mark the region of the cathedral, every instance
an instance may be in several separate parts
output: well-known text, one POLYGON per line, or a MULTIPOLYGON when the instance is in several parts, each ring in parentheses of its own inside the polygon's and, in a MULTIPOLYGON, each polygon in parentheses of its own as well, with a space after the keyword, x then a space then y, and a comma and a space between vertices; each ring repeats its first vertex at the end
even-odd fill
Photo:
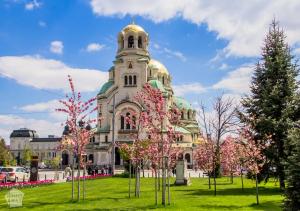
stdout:
MULTIPOLYGON (((94 129, 95 134, 87 148, 87 159, 95 165, 112 165, 112 159, 113 139, 116 141, 130 143, 130 135, 136 131, 131 125, 124 122, 124 116, 130 116, 133 111, 138 111, 141 107, 133 100, 136 93, 141 90, 144 84, 148 83, 153 87, 158 89, 166 94, 166 100, 169 105, 175 105, 181 112, 180 126, 176 127, 176 131, 180 134, 180 138, 175 142, 174 147, 180 147, 184 149, 183 158, 187 161, 188 167, 193 165, 192 156, 193 150, 201 138, 200 130, 196 118, 196 111, 192 108, 191 104, 181 97, 174 96, 172 85, 172 77, 166 67, 161 63, 151 57, 148 50, 149 42, 149 35, 142 27, 132 23, 123 28, 119 33, 117 37, 118 47, 115 59, 112 66, 109 70, 109 79, 101 88, 97 96, 98 110, 98 120, 97 125, 94 129)), ((117 147, 115 150, 115 162, 116 168, 122 167, 123 162, 117 147)))

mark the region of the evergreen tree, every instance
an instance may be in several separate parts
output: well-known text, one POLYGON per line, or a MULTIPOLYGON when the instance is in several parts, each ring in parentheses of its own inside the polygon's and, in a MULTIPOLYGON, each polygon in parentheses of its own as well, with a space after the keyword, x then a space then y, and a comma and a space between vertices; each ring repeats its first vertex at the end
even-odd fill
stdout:
POLYGON ((256 140, 265 144, 267 141, 270 145, 264 151, 268 161, 263 169, 268 173, 271 167, 275 167, 276 171, 275 173, 278 177, 280 182, 280 188, 284 189, 285 185, 284 181, 285 177, 283 161, 287 157, 284 148, 284 144, 287 139, 288 132, 295 118, 295 106, 296 93, 298 86, 296 80, 298 73, 298 67, 293 61, 293 56, 291 55, 289 46, 285 41, 286 37, 283 30, 279 29, 279 23, 274 20, 271 24, 262 49, 262 57, 256 66, 252 80, 251 87, 251 94, 242 100, 242 105, 245 111, 240 115, 242 122, 246 123, 256 134, 256 140))
POLYGON ((290 154, 289 154, 285 163, 285 167, 287 186, 285 193, 286 198, 284 202, 284 206, 285 210, 291 210, 293 211, 300 210, 300 140, 300 130, 299 128, 295 128, 290 133, 288 141, 290 150, 290 154))

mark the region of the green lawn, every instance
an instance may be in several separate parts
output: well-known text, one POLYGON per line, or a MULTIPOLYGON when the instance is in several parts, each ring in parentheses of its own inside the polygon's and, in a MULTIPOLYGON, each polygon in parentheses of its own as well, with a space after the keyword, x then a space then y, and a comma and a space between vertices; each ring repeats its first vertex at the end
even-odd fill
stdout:
MULTIPOLYGON (((31 209, 29 210, 139 210, 154 209, 154 191, 153 179, 149 178, 142 179, 141 184, 141 197, 128 199, 128 179, 122 178, 106 178, 104 179, 91 180, 86 182, 87 191, 86 200, 78 203, 73 203, 70 201, 71 193, 71 183, 63 183, 40 187, 21 189, 24 193, 23 207, 15 210, 31 209)), ((217 196, 213 196, 213 189, 208 190, 207 179, 192 179, 192 183, 189 187, 183 186, 171 186, 171 205, 166 207, 166 209, 179 210, 269 210, 271 211, 280 210, 282 198, 277 186, 270 182, 267 185, 261 184, 259 188, 260 194, 260 205, 256 206, 255 189, 255 183, 250 180, 245 180, 245 190, 241 191, 239 178, 234 178, 234 184, 231 184, 227 178, 222 178, 217 180, 217 196)), ((7 191, 0 191, 0 210, 7 210, 8 208, 4 197, 7 191)), ((157 209, 160 210, 164 209, 160 204, 157 209)))

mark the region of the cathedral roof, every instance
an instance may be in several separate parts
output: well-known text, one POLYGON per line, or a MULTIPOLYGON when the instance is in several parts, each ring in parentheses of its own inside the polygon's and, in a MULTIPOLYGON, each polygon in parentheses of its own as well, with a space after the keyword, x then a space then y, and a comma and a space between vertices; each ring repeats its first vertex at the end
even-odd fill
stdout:
POLYGON ((150 69, 155 69, 157 70, 157 74, 158 73, 169 75, 169 73, 167 69, 163 64, 156 60, 152 59, 150 60, 148 65, 150 69))
POLYGON ((114 82, 113 81, 109 81, 105 83, 104 83, 99 92, 98 95, 100 95, 106 92, 109 88, 113 86, 114 82))
POLYGON ((131 32, 137 33, 141 32, 146 33, 144 29, 140 26, 133 23, 131 24, 130 24, 126 26, 122 29, 122 32, 126 33, 131 32))
POLYGON ((184 109, 188 110, 193 108, 192 107, 190 103, 183 98, 181 97, 174 96, 173 99, 175 100, 173 101, 176 106, 180 109, 184 109))
POLYGON ((154 80, 156 79, 148 81, 149 84, 154 88, 158 89, 162 92, 166 92, 166 91, 162 83, 158 80, 154 80))

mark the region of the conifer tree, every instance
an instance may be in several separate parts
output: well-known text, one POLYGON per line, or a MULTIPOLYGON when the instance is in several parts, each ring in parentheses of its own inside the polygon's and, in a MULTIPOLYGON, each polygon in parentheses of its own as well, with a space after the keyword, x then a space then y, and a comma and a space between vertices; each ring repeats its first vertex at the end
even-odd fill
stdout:
POLYGON ((289 150, 290 148, 289 154, 285 163, 285 169, 287 185, 285 192, 286 197, 284 202, 284 206, 285 210, 300 210, 300 140, 300 130, 299 128, 295 128, 290 132, 288 141, 289 145, 289 150))
POLYGON ((244 109, 244 113, 240 113, 241 120, 249 126, 256 134, 255 140, 259 140, 264 144, 269 143, 269 147, 263 151, 268 161, 263 169, 267 172, 274 167, 276 176, 278 176, 280 184, 280 188, 284 189, 285 185, 284 180, 285 178, 283 162, 286 157, 284 146, 287 139, 287 135, 290 128, 295 117, 295 99, 298 86, 296 80, 298 73, 298 67, 293 61, 293 57, 290 52, 290 48, 285 41, 286 37, 283 30, 279 28, 279 23, 273 20, 271 24, 262 49, 262 57, 255 67, 254 74, 251 85, 251 94, 242 99, 242 104, 244 109))

